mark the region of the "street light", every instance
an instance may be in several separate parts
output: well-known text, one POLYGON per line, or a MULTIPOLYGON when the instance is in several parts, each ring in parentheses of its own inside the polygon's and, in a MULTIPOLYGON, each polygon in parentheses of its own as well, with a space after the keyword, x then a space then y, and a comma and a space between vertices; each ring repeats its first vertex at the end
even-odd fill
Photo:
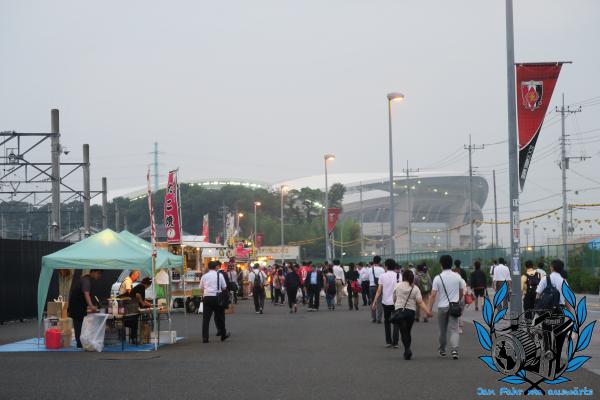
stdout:
POLYGON ((281 216, 280 214, 281 236, 281 263, 283 267, 284 261, 284 192, 288 190, 288 187, 285 185, 281 185, 280 190, 281 216))
POLYGON ((404 100, 404 95, 398 92, 387 93, 388 107, 388 115, 389 137, 389 180, 390 202, 390 247, 391 257, 394 258, 395 254, 395 242, 394 238, 395 230, 395 219, 394 196, 394 184, 393 161, 392 131, 392 118, 391 114, 392 110, 392 103, 397 103, 404 100))
POLYGON ((257 207, 261 206, 261 202, 257 201, 255 201, 254 204, 254 246, 256 249, 257 231, 257 207))
POLYGON ((327 165, 328 161, 332 161, 336 159, 334 154, 325 154, 324 157, 325 181, 325 190, 324 213, 324 218, 325 240, 325 256, 327 262, 331 262, 331 251, 329 242, 328 221, 329 208, 328 195, 328 184, 327 165))
POLYGON ((244 214, 240 212, 240 213, 237 214, 237 224, 238 232, 240 232, 241 231, 240 224, 241 221, 240 221, 243 216, 244 218, 244 214))

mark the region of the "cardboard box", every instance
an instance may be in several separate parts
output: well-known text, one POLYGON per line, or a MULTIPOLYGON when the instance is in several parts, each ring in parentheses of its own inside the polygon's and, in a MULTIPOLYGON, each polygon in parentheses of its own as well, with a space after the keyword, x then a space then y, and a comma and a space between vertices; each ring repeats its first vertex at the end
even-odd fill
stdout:
POLYGON ((67 318, 68 316, 67 310, 68 308, 68 303, 59 301, 52 301, 47 303, 47 317, 54 316, 59 319, 63 318, 67 318))
MULTIPOLYGON (((160 331, 160 344, 171 344, 176 343, 176 331, 160 331)), ((155 332, 151 332, 150 339, 150 343, 156 343, 156 339, 154 333, 155 332)))

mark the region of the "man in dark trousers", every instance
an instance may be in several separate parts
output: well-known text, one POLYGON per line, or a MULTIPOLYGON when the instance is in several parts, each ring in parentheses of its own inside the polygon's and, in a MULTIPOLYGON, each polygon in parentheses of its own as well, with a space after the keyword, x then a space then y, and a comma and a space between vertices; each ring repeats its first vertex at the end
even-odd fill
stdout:
POLYGON ((209 343, 209 329, 210 321, 213 315, 219 336, 221 337, 221 341, 225 341, 231 335, 226 331, 225 322, 225 309, 219 305, 217 296, 222 292, 227 291, 226 281, 222 272, 217 272, 217 268, 221 265, 219 261, 211 261, 208 265, 209 271, 202 276, 200 283, 200 288, 203 298, 203 316, 202 331, 203 343, 209 343))
POLYGON ((320 268, 316 268, 306 276, 305 284, 308 289, 308 294, 309 302, 308 311, 318 311, 320 298, 320 293, 324 285, 324 277, 322 272, 320 268))
POLYGON ((92 269, 89 274, 83 275, 79 280, 74 282, 71 288, 69 296, 68 315, 72 318, 76 341, 77 343, 77 348, 82 348, 80 338, 83 321, 88 312, 93 313, 98 311, 97 307, 93 304, 91 293, 92 280, 99 280, 102 274, 102 270, 98 269, 92 269))

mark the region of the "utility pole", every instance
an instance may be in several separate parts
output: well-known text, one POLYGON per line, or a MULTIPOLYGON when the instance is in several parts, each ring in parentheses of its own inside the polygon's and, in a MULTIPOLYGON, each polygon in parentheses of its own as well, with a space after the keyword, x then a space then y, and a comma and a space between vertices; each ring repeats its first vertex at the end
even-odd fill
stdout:
POLYGON ((363 205, 363 193, 362 182, 360 182, 359 190, 360 192, 360 230, 361 250, 361 254, 359 255, 363 256, 364 254, 364 235, 363 226, 364 222, 363 205))
POLYGON ((469 156, 469 212, 470 234, 470 265, 472 265, 473 255, 475 248, 475 235, 474 231, 473 210, 473 196, 472 179, 473 175, 472 158, 472 154, 473 150, 480 150, 486 147, 483 145, 472 145, 471 135, 469 133, 469 144, 464 146, 464 149, 468 150, 469 156))
POLYGON ((89 148, 89 144, 83 144, 83 203, 84 233, 85 237, 89 237, 90 235, 91 216, 90 207, 90 171, 89 148))
POLYGON ((102 230, 107 229, 108 225, 108 214, 107 209, 108 205, 107 194, 107 179, 106 177, 102 177, 102 230))
POLYGON ((61 220, 60 215, 60 206, 61 202, 60 197, 60 155, 61 151, 60 140, 59 117, 59 109, 51 109, 51 178, 52 186, 51 190, 52 204, 52 221, 51 223, 52 235, 50 240, 57 242, 60 240, 60 224, 61 220))
POLYGON ((412 244, 412 214, 410 194, 410 184, 409 179, 411 178, 410 173, 419 172, 419 169, 410 169, 408 161, 407 159, 406 169, 403 169, 406 175, 406 183, 407 205, 407 214, 408 246, 408 261, 411 262, 412 244))
POLYGON ((120 229, 120 213, 119 208, 117 204, 115 204, 115 232, 117 232, 118 233, 120 229))
POLYGON ((494 214, 495 236, 495 244, 497 248, 498 246, 499 241, 498 226, 498 211, 497 204, 496 183, 496 174, 494 169, 493 172, 493 184, 494 206, 494 214))
MULTIPOLYGON (((561 113, 561 159, 560 166, 562 174, 562 198, 563 202, 562 213, 562 233, 564 265, 566 269, 568 266, 568 214, 567 191, 567 178, 566 171, 569 167, 569 164, 571 157, 567 157, 566 152, 566 139, 565 124, 566 114, 573 114, 581 111, 581 106, 577 109, 573 110, 568 107, 565 108, 564 99, 564 92, 562 95, 562 104, 560 108, 556 107, 555 111, 561 113)), ((585 159, 588 157, 581 157, 581 159, 585 159)))

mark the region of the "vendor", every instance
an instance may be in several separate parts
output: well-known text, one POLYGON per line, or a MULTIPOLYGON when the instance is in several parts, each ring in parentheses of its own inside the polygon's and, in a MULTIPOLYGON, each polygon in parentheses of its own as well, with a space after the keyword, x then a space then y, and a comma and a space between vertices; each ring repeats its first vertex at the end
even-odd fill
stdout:
POLYGON ((133 283, 137 281, 138 280, 140 276, 140 272, 136 270, 134 270, 130 272, 129 276, 125 278, 121 285, 119 289, 119 297, 127 297, 132 296, 133 283))
POLYGON ((77 348, 82 348, 80 338, 83 321, 88 312, 93 313, 98 311, 96 306, 92 303, 91 290, 92 280, 99 280, 102 274, 102 270, 98 269, 92 269, 89 274, 83 275, 80 280, 73 283, 70 291, 69 298, 68 315, 72 318, 76 341, 77 343, 77 348))
POLYGON ((138 302, 140 308, 147 308, 152 307, 152 303, 146 301, 145 296, 145 292, 151 285, 153 279, 146 277, 142 279, 141 283, 134 287, 131 292, 131 297, 138 302))

